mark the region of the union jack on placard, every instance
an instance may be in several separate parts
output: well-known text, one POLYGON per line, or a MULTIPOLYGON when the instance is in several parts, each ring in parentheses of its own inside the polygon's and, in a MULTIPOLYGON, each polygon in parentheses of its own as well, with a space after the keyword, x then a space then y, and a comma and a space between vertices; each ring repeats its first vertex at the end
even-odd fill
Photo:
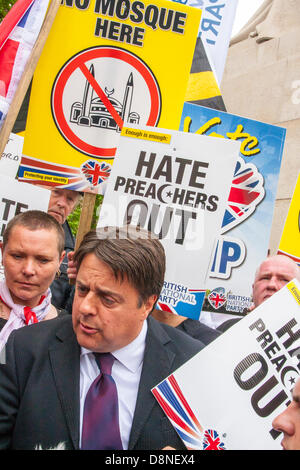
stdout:
POLYGON ((94 186, 96 186, 105 181, 106 181, 109 176, 111 171, 111 167, 106 163, 102 162, 101 164, 93 160, 89 160, 82 165, 81 170, 82 172, 85 176, 88 181, 94 186))
POLYGON ((246 162, 239 156, 238 159, 232 184, 223 220, 221 233, 225 233, 249 217, 255 210, 258 204, 261 202, 265 195, 263 176, 259 172, 255 165, 246 162))
POLYGON ((203 450, 226 450, 225 446, 223 442, 221 442, 219 435, 216 430, 209 429, 205 430, 204 434, 203 443, 203 450))
POLYGON ((170 420, 175 429, 183 441, 187 448, 194 449, 202 449, 202 434, 203 430, 201 425, 195 415, 184 396, 173 374, 170 376, 153 389, 152 392, 160 405, 170 420))
POLYGON ((220 288, 216 288, 209 294, 208 299, 209 302, 213 308, 218 309, 222 307, 226 302, 227 300, 224 287, 223 289, 221 286, 220 288))

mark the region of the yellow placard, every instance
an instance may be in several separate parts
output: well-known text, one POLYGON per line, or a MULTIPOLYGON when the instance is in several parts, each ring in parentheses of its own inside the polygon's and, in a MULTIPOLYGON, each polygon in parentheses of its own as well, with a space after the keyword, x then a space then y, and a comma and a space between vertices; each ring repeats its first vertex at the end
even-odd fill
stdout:
POLYGON ((30 100, 19 179, 24 180, 28 171, 56 176, 66 176, 70 189, 89 190, 106 179, 114 158, 121 129, 125 126, 130 128, 130 124, 140 124, 178 130, 186 93, 201 14, 200 9, 168 1, 106 0, 63 0, 35 71, 30 100), (94 161, 94 168, 90 170, 90 161, 94 161))
POLYGON ((299 305, 300 305, 300 292, 295 283, 291 281, 287 285, 287 287, 292 294, 299 305))
POLYGON ((291 202, 287 217, 285 223, 284 228, 280 242, 278 252, 282 254, 286 254, 293 258, 297 263, 300 263, 300 173, 298 178, 291 202))

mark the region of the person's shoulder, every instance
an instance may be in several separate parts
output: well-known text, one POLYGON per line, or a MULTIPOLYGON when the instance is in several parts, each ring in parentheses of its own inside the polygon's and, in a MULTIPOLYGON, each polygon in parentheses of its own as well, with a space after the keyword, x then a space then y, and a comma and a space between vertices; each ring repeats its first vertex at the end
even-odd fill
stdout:
POLYGON ((182 322, 177 328, 181 329, 192 337, 203 342, 206 346, 208 344, 221 335, 221 332, 216 329, 212 328, 198 320, 188 318, 182 322))
POLYGON ((159 341, 169 347, 174 353, 189 357, 193 356, 203 349, 205 345, 202 341, 193 338, 186 333, 173 327, 159 322, 151 317, 148 324, 151 332, 156 336, 159 341))
POLYGON ((70 315, 59 315, 53 319, 42 321, 38 323, 20 328, 12 331, 8 340, 7 345, 13 342, 16 344, 20 344, 24 346, 24 348, 29 345, 36 349, 38 349, 57 335, 59 331, 63 337, 73 332, 72 325, 72 319, 70 315))

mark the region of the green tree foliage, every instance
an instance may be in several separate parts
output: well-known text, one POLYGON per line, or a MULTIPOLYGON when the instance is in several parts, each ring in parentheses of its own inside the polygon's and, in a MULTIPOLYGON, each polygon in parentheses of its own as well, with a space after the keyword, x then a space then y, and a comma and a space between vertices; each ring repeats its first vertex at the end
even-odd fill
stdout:
POLYGON ((2 21, 4 17, 17 0, 0 0, 0 22, 2 21))
MULTIPOLYGON (((77 232, 79 223, 83 200, 82 199, 76 208, 68 217, 68 222, 72 231, 73 235, 76 237, 77 232)), ((94 229, 96 228, 99 216, 101 205, 103 199, 103 195, 97 195, 93 212, 93 215, 91 228, 94 229)))

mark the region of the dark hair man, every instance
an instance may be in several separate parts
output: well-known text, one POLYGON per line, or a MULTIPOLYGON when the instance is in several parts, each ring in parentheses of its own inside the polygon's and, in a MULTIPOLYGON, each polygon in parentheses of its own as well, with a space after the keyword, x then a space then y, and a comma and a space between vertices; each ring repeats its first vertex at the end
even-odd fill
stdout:
POLYGON ((25 449, 54 447, 64 441, 67 449, 119 449, 142 450, 161 449, 168 445, 178 449, 184 448, 181 440, 152 394, 151 389, 203 348, 203 344, 172 327, 159 323, 150 315, 163 285, 165 266, 165 255, 161 243, 148 232, 131 227, 109 227, 90 232, 84 238, 75 256, 78 268, 72 316, 66 315, 47 322, 47 326, 40 324, 13 332, 7 343, 7 361, 0 376, 0 448, 25 449))

